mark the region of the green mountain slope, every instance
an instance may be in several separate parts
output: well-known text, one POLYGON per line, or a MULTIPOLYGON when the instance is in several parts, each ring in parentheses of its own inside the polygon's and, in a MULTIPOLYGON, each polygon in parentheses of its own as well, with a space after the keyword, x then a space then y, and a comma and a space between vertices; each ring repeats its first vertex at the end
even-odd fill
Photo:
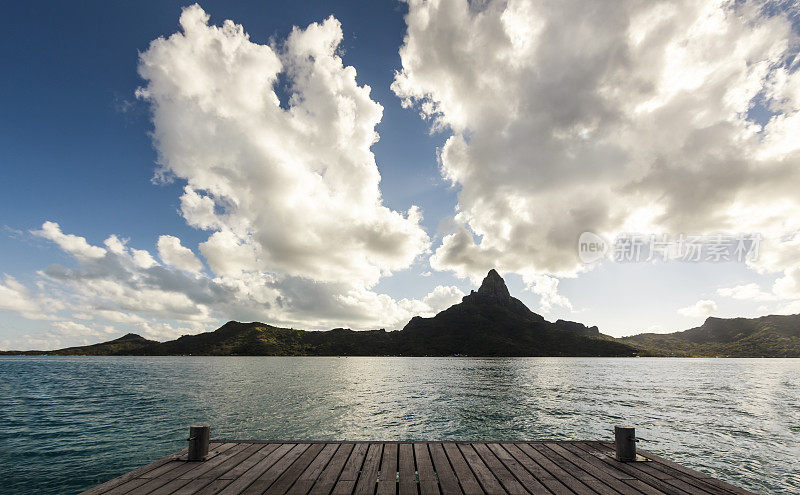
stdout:
POLYGON ((643 350, 643 354, 682 356, 739 357, 800 357, 800 315, 772 315, 752 319, 742 318, 725 319, 710 317, 702 325, 685 331, 668 334, 660 334, 646 333, 620 339, 624 343, 635 346, 643 350))

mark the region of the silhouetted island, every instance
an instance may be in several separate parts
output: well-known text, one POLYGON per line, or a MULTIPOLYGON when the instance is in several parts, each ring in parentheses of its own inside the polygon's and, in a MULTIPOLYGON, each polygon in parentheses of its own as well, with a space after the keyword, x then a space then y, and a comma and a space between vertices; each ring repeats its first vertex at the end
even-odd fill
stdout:
POLYGON ((324 356, 668 356, 781 357, 800 357, 800 315, 726 319, 710 318, 700 327, 670 334, 646 333, 618 339, 602 334, 597 327, 564 320, 550 322, 532 311, 519 300, 511 296, 502 277, 492 268, 484 279, 479 289, 463 297, 461 302, 430 318, 414 317, 399 331, 372 330, 361 331, 339 328, 328 331, 307 331, 277 327, 259 322, 245 323, 230 321, 215 331, 192 335, 161 343, 132 334, 107 342, 52 351, 9 351, 0 354, 31 355, 191 355, 324 356))

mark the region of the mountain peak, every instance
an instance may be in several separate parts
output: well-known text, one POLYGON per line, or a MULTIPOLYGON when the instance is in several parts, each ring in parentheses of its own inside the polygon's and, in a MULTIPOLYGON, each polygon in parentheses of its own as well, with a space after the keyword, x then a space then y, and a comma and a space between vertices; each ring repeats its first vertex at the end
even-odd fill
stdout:
POLYGON ((494 305, 508 307, 525 314, 533 314, 522 302, 512 297, 506 285, 504 280, 495 269, 490 270, 477 291, 473 291, 462 298, 462 303, 484 305, 494 305))
POLYGON ((511 297, 504 280, 495 269, 491 269, 483 280, 481 285, 477 292, 480 295, 494 298, 500 301, 504 301, 511 297))

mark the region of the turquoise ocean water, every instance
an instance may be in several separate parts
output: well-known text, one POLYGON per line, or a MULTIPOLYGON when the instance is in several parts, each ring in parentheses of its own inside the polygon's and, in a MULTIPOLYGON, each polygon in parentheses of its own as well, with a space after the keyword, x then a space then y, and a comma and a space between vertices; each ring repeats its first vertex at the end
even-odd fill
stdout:
POLYGON ((189 424, 200 422, 212 424, 212 438, 293 440, 610 439, 614 424, 636 425, 641 447, 759 493, 800 493, 800 360, 714 359, 530 358, 492 359, 458 358, 171 357, 1 357, 0 366, 0 493, 73 494, 184 447, 189 424))

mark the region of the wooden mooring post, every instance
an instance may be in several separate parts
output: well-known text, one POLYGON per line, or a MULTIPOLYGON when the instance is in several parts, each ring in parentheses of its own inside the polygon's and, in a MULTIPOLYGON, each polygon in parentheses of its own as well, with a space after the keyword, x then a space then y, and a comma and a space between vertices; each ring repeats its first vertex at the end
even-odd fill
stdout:
POLYGON ((614 430, 615 436, 615 445, 616 459, 621 462, 631 462, 635 461, 637 456, 636 451, 636 443, 635 428, 627 426, 615 426, 614 430))
POLYGON ((188 440, 189 443, 187 459, 189 461, 204 461, 208 457, 210 436, 210 425, 192 425, 190 428, 190 434, 188 440))

